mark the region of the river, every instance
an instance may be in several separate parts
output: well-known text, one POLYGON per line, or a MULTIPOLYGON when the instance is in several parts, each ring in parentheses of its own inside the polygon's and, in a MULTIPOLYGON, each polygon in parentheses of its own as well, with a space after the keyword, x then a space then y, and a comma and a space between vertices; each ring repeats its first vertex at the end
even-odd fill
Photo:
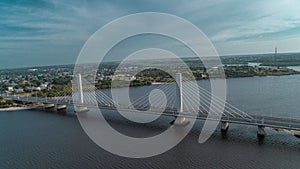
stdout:
MULTIPOLYGON (((266 128, 267 136, 263 142, 259 142, 256 137, 256 132, 257 128, 253 126, 244 126, 231 124, 227 136, 223 136, 218 129, 209 140, 202 145, 197 142, 203 121, 197 121, 191 132, 179 145, 167 152, 157 156, 144 159, 132 159, 120 157, 112 154, 104 150, 93 143, 84 132, 79 123, 75 114, 70 109, 66 115, 62 115, 52 112, 46 112, 35 110, 31 111, 0 112, 0 169, 22 168, 121 168, 236 168, 300 168, 299 160, 300 154, 300 139, 297 138, 286 132, 279 132, 266 128)), ((300 92, 299 88, 300 80, 300 75, 293 75, 289 76, 237 78, 227 80, 228 102, 249 114, 259 114, 276 116, 300 118, 300 92)), ((105 111, 112 126, 126 132, 132 132, 131 134, 141 133, 148 135, 162 131, 169 127, 168 121, 172 120, 166 117, 146 125, 137 125, 123 120, 117 115, 113 115, 110 111, 105 111)), ((131 90, 142 91, 152 87, 140 87, 131 90)), ((199 83, 204 86, 209 86, 209 81, 200 81, 199 83)))

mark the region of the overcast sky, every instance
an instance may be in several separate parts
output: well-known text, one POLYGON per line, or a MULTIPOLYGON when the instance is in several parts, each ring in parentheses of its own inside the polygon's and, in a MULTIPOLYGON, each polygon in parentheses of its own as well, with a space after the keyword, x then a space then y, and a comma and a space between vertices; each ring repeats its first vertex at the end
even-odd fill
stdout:
POLYGON ((300 52, 300 0, 253 0, 249 1, 241 0, 217 0, 219 1, 205 0, 134 0, 107 1, 101 0, 71 0, 67 1, 63 0, 1 0, 0 5, 0 68, 73 63, 75 62, 79 52, 85 42, 91 35, 105 24, 122 16, 139 12, 161 12, 173 14, 186 19, 194 24, 208 36, 215 46, 220 55, 263 53, 269 53, 273 52, 275 47, 279 47, 279 52, 300 52))

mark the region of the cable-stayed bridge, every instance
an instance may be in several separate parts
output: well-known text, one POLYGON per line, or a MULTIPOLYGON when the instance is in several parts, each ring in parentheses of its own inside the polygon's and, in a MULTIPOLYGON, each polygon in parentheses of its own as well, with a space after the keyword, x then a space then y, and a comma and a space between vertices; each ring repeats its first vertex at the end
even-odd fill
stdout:
MULTIPOLYGON (((97 90, 94 85, 79 76, 77 86, 73 86, 73 91, 57 93, 57 96, 53 97, 19 96, 21 95, 1 95, 5 98, 10 98, 17 102, 37 103, 41 103, 45 109, 52 109, 55 107, 58 109, 66 109, 67 106, 75 106, 75 110, 79 113, 83 113, 90 108, 94 108, 120 110, 136 113, 145 113, 178 117, 174 124, 184 125, 186 119, 191 118, 195 118, 203 120, 220 121, 221 123, 221 130, 224 132, 228 131, 229 123, 233 123, 247 125, 253 125, 258 127, 258 136, 263 137, 265 134, 264 127, 269 127, 279 129, 285 129, 293 131, 298 135, 298 131, 300 130, 300 120, 290 116, 285 118, 273 116, 265 116, 249 114, 241 110, 222 99, 214 95, 209 91, 199 86, 195 86, 192 81, 182 81, 180 72, 176 76, 176 83, 172 83, 155 85, 156 92, 148 92, 136 94, 137 96, 128 98, 129 100, 121 96, 117 99, 113 98, 112 93, 108 90, 97 90), (72 93, 72 95, 68 95, 65 93, 72 93)), ((113 89, 117 91, 122 89, 113 89)))

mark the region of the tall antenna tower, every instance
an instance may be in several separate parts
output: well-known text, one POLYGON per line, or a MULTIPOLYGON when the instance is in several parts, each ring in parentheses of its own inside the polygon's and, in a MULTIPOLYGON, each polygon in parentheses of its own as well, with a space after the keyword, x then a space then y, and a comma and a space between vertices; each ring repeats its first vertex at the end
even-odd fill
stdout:
POLYGON ((276 46, 275 48, 274 59, 273 60, 274 64, 273 62, 273 67, 275 67, 277 56, 277 54, 278 50, 276 46))

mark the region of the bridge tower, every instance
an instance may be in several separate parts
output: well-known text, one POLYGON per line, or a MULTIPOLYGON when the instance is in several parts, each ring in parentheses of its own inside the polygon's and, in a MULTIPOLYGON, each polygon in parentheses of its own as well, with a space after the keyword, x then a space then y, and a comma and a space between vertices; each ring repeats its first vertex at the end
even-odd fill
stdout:
POLYGON ((82 104, 84 103, 83 96, 82 80, 81 74, 78 74, 77 77, 77 81, 78 81, 77 85, 78 89, 78 95, 79 93, 78 100, 81 105, 82 104))
POLYGON ((84 103, 84 97, 82 83, 82 78, 81 74, 78 74, 77 77, 77 86, 78 94, 78 98, 77 98, 78 100, 77 104, 79 104, 79 107, 78 105, 76 106, 75 107, 75 112, 78 113, 80 112, 84 112, 88 111, 88 108, 83 105, 84 103))
MULTIPOLYGON (((182 97, 183 99, 182 93, 183 95, 182 86, 182 74, 180 73, 176 73, 176 109, 177 113, 182 113, 183 111, 183 102, 182 97)), ((183 126, 187 125, 190 122, 183 116, 178 116, 175 121, 174 124, 174 125, 183 126)))

